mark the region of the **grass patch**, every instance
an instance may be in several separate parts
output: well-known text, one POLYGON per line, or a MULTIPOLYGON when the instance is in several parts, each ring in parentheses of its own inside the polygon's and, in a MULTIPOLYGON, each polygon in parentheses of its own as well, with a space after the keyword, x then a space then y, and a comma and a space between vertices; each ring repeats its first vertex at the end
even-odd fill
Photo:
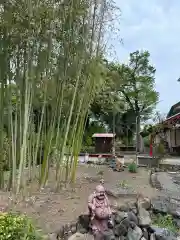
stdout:
POLYGON ((170 215, 165 215, 157 214, 152 216, 153 225, 155 225, 162 228, 165 228, 173 232, 178 232, 179 229, 178 229, 173 220, 173 217, 170 215))
POLYGON ((122 180, 124 181, 120 181, 117 185, 117 187, 121 187, 122 188, 127 189, 129 186, 126 180, 122 180))

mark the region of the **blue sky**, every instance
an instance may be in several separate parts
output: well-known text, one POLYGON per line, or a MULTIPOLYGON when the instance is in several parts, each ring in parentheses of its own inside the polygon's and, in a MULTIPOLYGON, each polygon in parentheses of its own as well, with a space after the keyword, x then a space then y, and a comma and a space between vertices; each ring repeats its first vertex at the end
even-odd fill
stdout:
POLYGON ((156 109, 163 113, 167 113, 172 105, 179 101, 180 101, 180 83, 176 82, 180 75, 180 1, 176 0, 145 0, 141 1, 133 0, 116 0, 117 4, 121 9, 122 13, 121 17, 120 32, 120 36, 123 40, 123 46, 117 39, 111 40, 114 49, 116 53, 116 58, 121 61, 126 61, 130 52, 136 51, 138 49, 144 49, 149 51, 151 55, 151 61, 157 70, 156 75, 156 88, 160 95, 160 101, 156 109))

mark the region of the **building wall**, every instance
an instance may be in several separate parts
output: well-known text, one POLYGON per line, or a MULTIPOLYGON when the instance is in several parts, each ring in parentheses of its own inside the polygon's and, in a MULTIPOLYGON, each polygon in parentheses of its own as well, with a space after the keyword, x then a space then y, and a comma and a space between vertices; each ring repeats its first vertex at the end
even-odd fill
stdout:
POLYGON ((170 149, 176 147, 176 146, 180 146, 180 128, 175 128, 177 129, 171 129, 166 132, 166 137, 168 144, 168 145, 170 149))
POLYGON ((171 131, 169 130, 167 130, 166 134, 166 138, 168 143, 168 147, 171 148, 172 147, 171 140, 171 131))
MULTIPOLYGON (((167 130, 164 136, 164 140, 168 142, 168 146, 170 150, 175 147, 180 146, 180 128, 175 128, 177 129, 171 129, 167 130)), ((154 141, 156 143, 154 144, 159 144, 161 140, 162 136, 161 136, 157 134, 154 141)))
POLYGON ((180 128, 177 128, 176 131, 176 145, 179 146, 180 146, 180 128))

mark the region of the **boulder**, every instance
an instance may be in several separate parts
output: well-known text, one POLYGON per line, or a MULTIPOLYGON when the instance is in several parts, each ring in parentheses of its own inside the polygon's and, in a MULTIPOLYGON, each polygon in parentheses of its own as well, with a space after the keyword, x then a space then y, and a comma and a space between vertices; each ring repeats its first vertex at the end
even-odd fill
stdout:
POLYGON ((141 228, 140 228, 137 226, 133 229, 130 228, 128 231, 127 236, 127 240, 140 240, 142 237, 142 232, 141 228))
POLYGON ((157 226, 151 226, 151 228, 154 232, 154 234, 157 240, 177 240, 178 238, 178 234, 171 231, 165 228, 161 228, 157 226))
POLYGON ((138 213, 139 225, 143 227, 147 227, 150 226, 151 222, 151 220, 150 213, 148 211, 141 207, 138 208, 138 213))
POLYGON ((154 233, 150 234, 150 240, 156 240, 156 237, 154 233))
POLYGON ((114 216, 114 222, 117 224, 121 223, 121 221, 128 217, 128 213, 124 212, 121 212, 119 211, 115 213, 114 216))
POLYGON ((115 224, 114 230, 114 234, 116 237, 123 236, 127 234, 127 230, 128 230, 126 226, 121 223, 116 225, 115 224))
POLYGON ((129 213, 128 211, 128 217, 129 221, 131 221, 135 223, 137 226, 138 224, 138 219, 136 215, 135 216, 134 212, 130 211, 129 213))
MULTIPOLYGON (((78 227, 77 225, 78 230, 83 229, 85 229, 88 233, 89 229, 90 217, 88 214, 83 214, 79 216, 78 221, 78 227)), ((80 232, 82 232, 81 230, 80 232)))
MULTIPOLYGON (((147 198, 139 197, 135 204, 126 204, 120 209, 124 211, 117 210, 113 213, 112 218, 113 225, 108 229, 99 235, 94 237, 96 238, 94 239, 115 240, 115 239, 122 240, 180 240, 180 236, 178 234, 171 231, 165 228, 160 228, 159 226, 155 226, 151 225, 151 219, 150 214, 152 211, 168 214, 166 213, 172 214, 174 223, 178 226, 180 226, 180 218, 178 218, 179 210, 178 210, 180 199, 171 198, 166 196, 160 196, 160 197, 153 199, 152 202, 147 198), (175 206, 172 204, 175 203, 175 206)), ((91 240, 95 238, 90 234, 91 230, 89 226, 90 221, 90 217, 86 214, 81 214, 76 222, 72 222, 63 226, 56 234, 49 234, 50 240, 60 239, 69 240, 84 240, 86 239, 91 240)))
POLYGON ((90 234, 82 234, 78 232, 74 234, 67 239, 70 240, 94 240, 94 237, 90 234))
POLYGON ((177 197, 177 199, 170 198, 172 197, 163 196, 159 196, 156 198, 152 199, 151 203, 152 205, 152 210, 156 213, 170 214, 174 217, 176 218, 180 218, 180 201, 177 197))
POLYGON ((140 207, 145 208, 143 209, 149 210, 151 207, 151 202, 149 198, 146 197, 138 199, 137 205, 140 207))
POLYGON ((110 186, 106 185, 106 191, 107 195, 111 196, 115 198, 126 197, 136 197, 137 195, 137 194, 134 189, 130 188, 131 187, 124 188, 120 186, 118 186, 118 183, 116 186, 108 185, 110 186))
POLYGON ((149 234, 146 228, 145 228, 141 231, 143 231, 143 235, 144 239, 148 239, 147 240, 149 239, 149 234))
POLYGON ((57 239, 57 234, 55 233, 50 233, 49 235, 48 233, 49 240, 57 240, 58 238, 57 239))
POLYGON ((105 231, 103 234, 103 239, 106 240, 115 240, 115 236, 113 231, 111 230, 107 230, 109 231, 105 231))

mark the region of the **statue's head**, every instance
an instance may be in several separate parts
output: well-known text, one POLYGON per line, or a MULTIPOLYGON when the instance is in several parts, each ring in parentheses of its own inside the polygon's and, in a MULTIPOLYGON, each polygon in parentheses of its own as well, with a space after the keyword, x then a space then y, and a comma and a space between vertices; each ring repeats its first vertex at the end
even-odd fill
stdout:
POLYGON ((105 187, 104 189, 103 185, 99 184, 101 185, 96 186, 96 192, 95 190, 96 194, 96 197, 101 200, 105 198, 105 187))

